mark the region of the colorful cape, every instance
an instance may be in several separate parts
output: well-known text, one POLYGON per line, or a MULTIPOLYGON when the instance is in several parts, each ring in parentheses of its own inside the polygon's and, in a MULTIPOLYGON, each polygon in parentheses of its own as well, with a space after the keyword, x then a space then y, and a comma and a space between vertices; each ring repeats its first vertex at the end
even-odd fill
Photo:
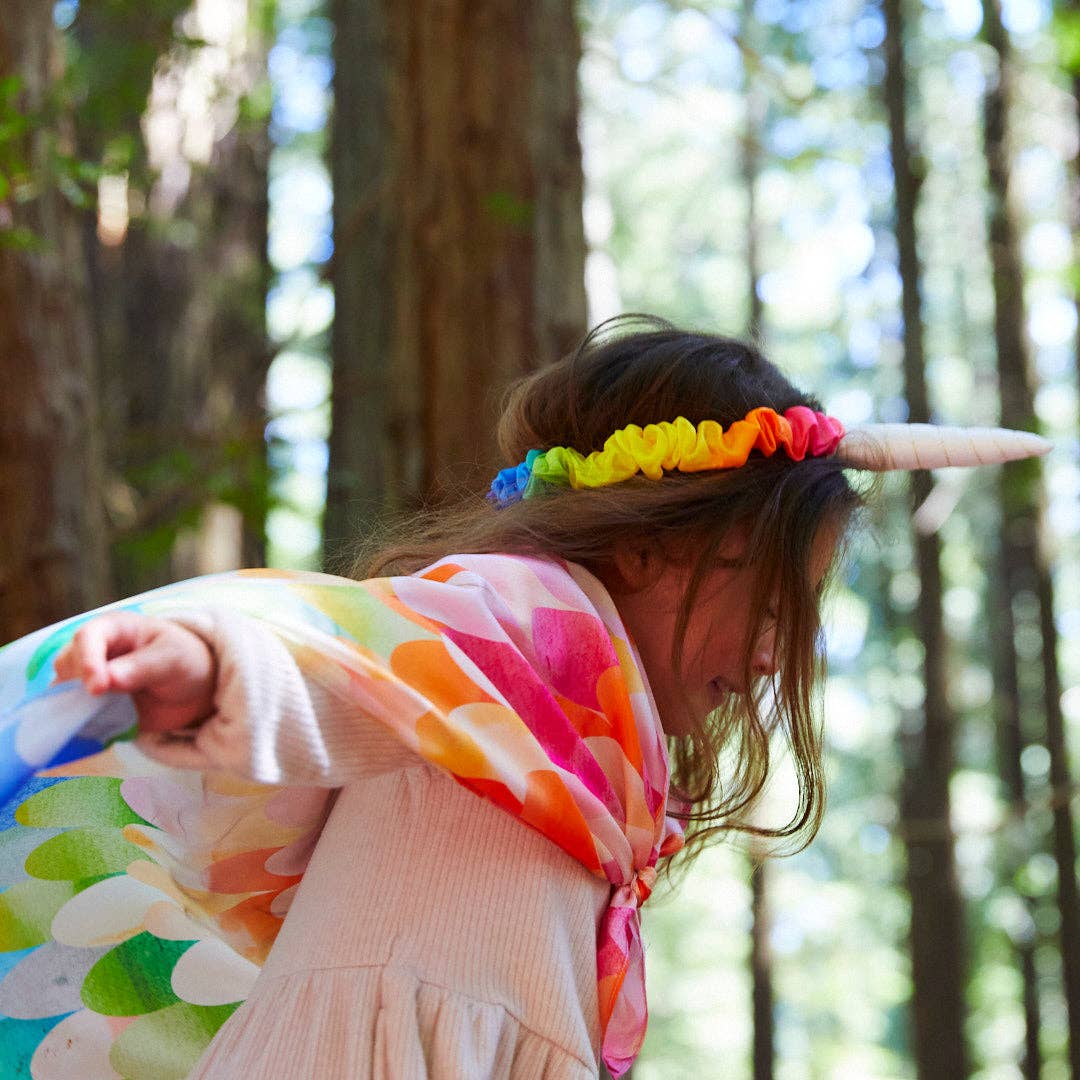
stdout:
POLYGON ((597 956, 602 1058, 615 1077, 625 1072, 642 1046, 647 1016, 638 910, 655 880, 656 861, 680 848, 683 834, 668 802, 668 763, 659 719, 636 653, 609 597, 597 580, 577 565, 487 554, 446 559, 418 575, 358 582, 316 573, 255 570, 206 576, 159 589, 37 631, 0 649, 0 944, 0 1059, 2 1076, 55 1080, 181 1080, 247 993, 283 919, 323 820, 328 792, 166 767, 133 743, 135 713, 128 695, 90 696, 75 681, 50 686, 53 658, 82 622, 111 607, 163 616, 218 603, 258 619, 283 641, 305 675, 396 732, 407 745, 468 788, 540 832, 613 886, 599 932, 597 956))

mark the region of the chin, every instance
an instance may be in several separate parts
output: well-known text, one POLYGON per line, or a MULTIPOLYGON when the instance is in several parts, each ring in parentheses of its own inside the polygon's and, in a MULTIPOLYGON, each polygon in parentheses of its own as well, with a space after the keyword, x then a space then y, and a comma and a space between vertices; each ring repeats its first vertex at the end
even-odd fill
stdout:
POLYGON ((702 720, 686 714, 681 710, 670 710, 665 714, 661 714, 661 724, 665 735, 671 738, 681 738, 691 734, 700 727, 702 720))

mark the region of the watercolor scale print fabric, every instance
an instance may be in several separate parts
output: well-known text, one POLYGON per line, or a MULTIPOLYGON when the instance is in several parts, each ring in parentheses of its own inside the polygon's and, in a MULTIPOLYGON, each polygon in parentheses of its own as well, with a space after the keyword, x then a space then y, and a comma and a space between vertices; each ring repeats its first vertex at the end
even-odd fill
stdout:
POLYGON ((245 775, 168 766, 135 742, 135 711, 127 694, 88 695, 77 682, 53 684, 52 660, 84 621, 120 607, 164 617, 222 605, 268 626, 288 649, 304 679, 356 707, 357 722, 383 724, 419 755, 552 841, 612 886, 611 902, 598 932, 597 967, 603 1059, 615 1076, 624 1073, 641 1047, 647 1017, 638 909, 654 883, 656 862, 681 847, 682 834, 668 799, 668 764, 658 716, 634 650, 610 599, 597 580, 575 565, 499 555, 453 556, 416 575, 359 582, 317 573, 257 570, 211 575, 159 589, 37 631, 0 649, 0 1075, 45 1080, 181 1080, 248 993, 275 938, 325 819, 329 788, 286 783, 260 765, 257 746, 245 775))

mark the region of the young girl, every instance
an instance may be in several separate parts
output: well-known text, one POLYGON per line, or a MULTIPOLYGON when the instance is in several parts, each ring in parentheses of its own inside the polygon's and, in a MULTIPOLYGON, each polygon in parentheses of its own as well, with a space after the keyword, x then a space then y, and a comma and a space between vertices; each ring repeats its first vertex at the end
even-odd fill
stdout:
MULTIPOLYGON (((800 806, 783 833, 810 842, 823 812, 821 737, 810 708, 818 667, 819 598, 860 499, 844 468, 926 467, 991 459, 968 434, 960 452, 938 432, 848 434, 752 347, 723 337, 685 333, 653 319, 591 334, 573 356, 523 379, 510 392, 498 436, 508 462, 486 499, 417 519, 347 576, 250 570, 184 582, 34 634, 0 654, 0 707, 8 705, 11 761, 38 772, 15 796, 15 824, 0 836, 0 863, 12 887, 0 897, 0 947, 16 957, 0 969, 0 1012, 24 1025, 4 1075, 175 1078, 582 1078, 626 1072, 644 1040, 646 1013, 638 912, 669 856, 741 824, 765 782, 772 733, 783 732, 800 778, 800 806), (130 701, 138 717, 138 739, 108 741, 130 721, 130 701), (720 751, 734 763, 721 778, 720 751)), ((997 458, 1044 452, 1035 436, 994 434, 997 458)))

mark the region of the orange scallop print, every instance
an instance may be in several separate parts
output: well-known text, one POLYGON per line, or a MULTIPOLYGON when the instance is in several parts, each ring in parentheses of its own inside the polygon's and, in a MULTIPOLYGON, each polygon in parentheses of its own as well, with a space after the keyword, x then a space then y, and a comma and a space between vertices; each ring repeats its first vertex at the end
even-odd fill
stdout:
POLYGON ((464 779, 459 777, 455 777, 458 783, 516 817, 520 815, 522 807, 522 803, 505 784, 500 781, 476 777, 464 779))
POLYGON ((389 659, 391 669, 396 676, 426 698, 437 710, 447 713, 461 705, 476 702, 493 702, 493 698, 473 682, 450 655, 443 640, 420 640, 401 643, 393 651, 389 659))
POLYGON ((612 736, 612 723, 604 714, 588 707, 577 703, 555 692, 554 699, 582 738, 588 738, 594 736, 612 736))
POLYGON ((244 893, 266 890, 280 890, 299 881, 302 875, 288 876, 275 874, 265 869, 266 860, 280 849, 280 845, 256 850, 246 851, 223 859, 211 865, 208 870, 208 887, 210 891, 229 894, 244 893))
POLYGON ((602 870, 590 830, 562 777, 549 769, 529 772, 527 779, 528 785, 525 801, 521 811, 522 820, 552 839, 564 850, 594 873, 601 874, 602 870))
POLYGON ((625 972, 621 971, 614 974, 602 976, 598 980, 598 993, 601 1024, 602 1028, 606 1028, 614 1009, 615 1004, 625 978, 625 972))
POLYGON ((464 568, 456 564, 450 563, 444 563, 426 571, 421 576, 428 580, 442 582, 446 582, 459 573, 464 572, 464 568))
POLYGON ((249 938, 250 944, 241 954, 257 963, 262 963, 282 925, 282 919, 271 912, 270 907, 276 896, 277 892, 262 892, 249 897, 233 907, 221 913, 217 922, 227 934, 242 934, 249 938))
POLYGON ((486 756, 474 740, 466 734, 449 726, 443 718, 437 714, 429 712, 416 721, 416 733, 419 741, 418 752, 423 758, 464 778, 480 777, 493 779, 495 775, 486 756))
POLYGON ((596 687, 597 697, 605 716, 611 721, 613 737, 617 740, 630 763, 639 774, 643 769, 643 762, 635 718, 621 668, 613 666, 602 672, 598 678, 596 687))
POLYGON ((110 747, 95 754, 48 768, 39 770, 38 775, 42 777, 77 777, 86 776, 109 777, 121 777, 125 775, 125 768, 113 749, 110 747))

